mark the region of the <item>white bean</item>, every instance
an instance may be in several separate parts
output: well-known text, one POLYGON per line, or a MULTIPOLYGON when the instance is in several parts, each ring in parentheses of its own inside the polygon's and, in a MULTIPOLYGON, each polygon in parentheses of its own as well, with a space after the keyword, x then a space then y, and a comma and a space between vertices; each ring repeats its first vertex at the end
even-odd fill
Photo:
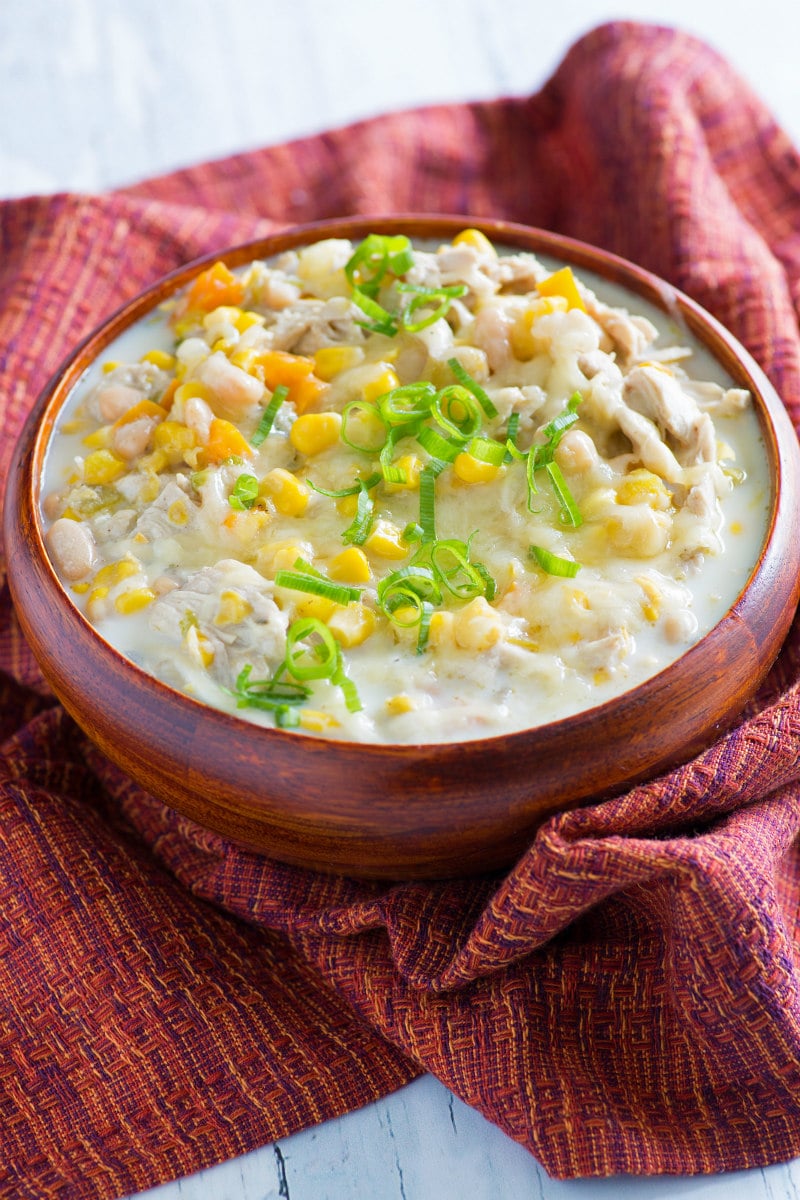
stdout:
POLYGON ((98 392, 97 402, 102 419, 109 422, 114 421, 125 414, 129 409, 142 400, 142 393, 137 389, 124 384, 109 384, 98 392))
POLYGON ((145 452, 158 422, 157 418, 149 416, 142 416, 115 429, 112 435, 112 446, 115 452, 128 461, 137 458, 145 452))
POLYGON ((60 575, 71 581, 82 579, 91 569, 95 561, 95 544, 91 529, 69 518, 62 518, 55 521, 47 533, 45 539, 50 556, 56 569, 60 575))

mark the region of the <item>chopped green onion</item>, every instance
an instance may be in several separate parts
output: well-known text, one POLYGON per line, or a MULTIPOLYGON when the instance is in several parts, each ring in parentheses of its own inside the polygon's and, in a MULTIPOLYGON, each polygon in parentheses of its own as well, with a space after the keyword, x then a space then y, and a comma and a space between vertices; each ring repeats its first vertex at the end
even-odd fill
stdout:
POLYGON ((510 414, 506 431, 506 453, 503 461, 507 463, 512 460, 511 446, 516 447, 516 439, 518 432, 520 421, 520 414, 517 410, 510 414))
POLYGON ((357 287, 353 287, 352 294, 352 301, 370 318, 369 322, 358 321, 355 323, 371 332, 380 333, 389 337, 394 337, 398 330, 396 317, 384 308, 380 304, 357 287))
POLYGON ((311 694, 311 689, 299 683, 286 680, 281 681, 279 677, 284 668, 283 664, 276 675, 269 679, 251 680, 252 664, 247 664, 238 675, 235 684, 235 691, 231 693, 236 699, 238 708, 250 707, 264 711, 272 711, 276 713, 291 706, 301 705, 311 694))
POLYGON ((431 569, 427 567, 410 564, 385 577, 379 584, 377 594, 378 605, 389 619, 401 627, 414 627, 422 618, 425 603, 437 604, 441 603, 441 591, 431 569))
POLYGON ((459 384, 460 384, 473 394, 478 401, 487 417, 492 418, 498 415, 496 408, 484 389, 472 378, 457 358, 453 357, 448 360, 448 365, 459 384))
POLYGON ((474 436, 480 428, 482 419, 480 407, 473 395, 459 383, 442 388, 434 398, 432 413, 439 425, 449 434, 464 441, 474 436))
POLYGON ((418 634, 416 650, 417 654, 423 654, 427 646, 429 636, 431 619, 435 607, 429 601, 423 601, 418 634))
POLYGON ((361 481, 356 514, 352 522, 342 534, 342 540, 345 544, 356 545, 362 545, 366 540, 371 529, 374 512, 374 502, 369 493, 367 482, 361 481))
POLYGON ((576 576, 581 566, 579 562, 561 557, 537 545, 530 545, 529 550, 529 557, 535 559, 541 568, 550 575, 571 578, 576 576))
POLYGON ((284 385, 278 385, 273 392, 271 399, 260 420, 259 424, 250 440, 252 445, 256 447, 262 444, 271 431, 277 412, 288 395, 289 388, 284 385))
POLYGON ((361 590, 356 587, 335 582, 319 575, 287 570, 279 570, 274 578, 276 586, 326 598, 337 604, 345 606, 360 597, 361 590))
POLYGON ((327 626, 317 618, 307 617, 296 620, 288 629, 286 637, 286 669, 296 680, 305 681, 317 679, 332 679, 340 664, 340 648, 327 626))
POLYGON ((228 498, 228 502, 231 508, 237 511, 243 511, 251 509, 258 498, 259 488, 259 483, 256 477, 250 474, 242 474, 238 477, 228 498))
POLYGON ((352 713, 360 711, 363 707, 356 685, 345 673, 340 652, 338 668, 331 677, 331 682, 341 689, 347 710, 352 713))
POLYGON ((370 490, 380 482, 382 476, 378 473, 374 473, 365 480, 358 479, 354 484, 344 488, 335 490, 327 489, 313 483, 309 478, 305 480, 313 490, 327 497, 337 499, 346 497, 352 495, 357 495, 361 490, 363 486, 370 490))
POLYGON ((413 426, 396 426, 390 429, 387 440, 379 456, 383 480, 388 483, 403 484, 407 482, 406 472, 402 468, 392 465, 392 460, 397 442, 417 429, 413 426))
POLYGON ((506 458, 507 448, 505 444, 485 437, 473 437, 466 448, 468 453, 477 460, 491 465, 498 466, 502 465, 506 458))
POLYGON ((354 291, 360 289, 364 294, 374 297, 378 293, 380 285, 388 271, 397 277, 404 275, 413 266, 414 260, 411 242, 406 235, 385 235, 371 234, 364 238, 345 265, 345 274, 354 291))
POLYGON ((356 399, 350 402, 343 408, 340 435, 342 442, 351 448, 360 452, 372 455, 377 453, 385 446, 388 436, 388 431, 378 408, 369 401, 356 399), (357 423, 358 419, 356 414, 367 414, 368 422, 361 422, 365 424, 371 422, 376 434, 374 441, 359 443, 351 434, 350 429, 351 423, 357 423))
POLYGON ((436 538, 435 525, 435 485, 436 473, 430 463, 421 471, 419 480, 420 496, 419 525, 421 531, 420 538, 423 543, 433 542, 436 538))
POLYGON ((429 413, 437 391, 432 383, 422 381, 396 387, 377 399, 377 407, 385 423, 390 426, 400 426, 412 421, 424 419, 429 413))
POLYGON ((413 298, 406 307, 401 316, 401 323, 406 332, 415 333, 427 328, 446 315, 454 298, 464 295, 467 289, 464 285, 436 288, 426 288, 411 284, 397 284, 397 291, 416 293, 413 298), (418 309, 430 306, 433 301, 439 302, 431 313, 415 322, 408 320, 418 309))
POLYGON ((445 539, 434 543, 431 548, 431 563, 436 578, 455 596, 460 599, 469 599, 485 593, 485 580, 469 560, 469 550, 466 544, 456 539, 445 539))
POLYGON ((417 440, 434 461, 432 464, 437 475, 448 463, 452 463, 463 448, 463 442, 453 442, 444 438, 435 430, 428 426, 422 426, 416 433, 417 440))
POLYGON ((581 526, 583 519, 575 500, 557 463, 553 461, 547 463, 545 468, 549 476, 560 505, 560 519, 562 523, 574 527, 581 526))
POLYGON ((484 597, 490 602, 494 600, 497 590, 497 586, 495 580, 483 563, 475 562, 471 564, 484 583, 484 597))

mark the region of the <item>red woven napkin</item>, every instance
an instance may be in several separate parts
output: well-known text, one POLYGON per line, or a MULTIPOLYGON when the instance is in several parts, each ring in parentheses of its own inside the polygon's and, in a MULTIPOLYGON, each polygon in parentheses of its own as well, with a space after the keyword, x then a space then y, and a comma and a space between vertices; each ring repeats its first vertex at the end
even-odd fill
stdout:
MULTIPOLYGON (((368 1101, 427 1069, 524 1144, 556 1175, 717 1171, 778 1161, 800 1153, 800 1014, 798 961, 800 781, 800 628, 795 630, 746 720, 695 762, 619 799, 553 818, 509 876, 393 887, 318 876, 245 853, 176 816, 124 778, 97 753, 48 695, 3 595, 0 622, 0 1196, 112 1196, 182 1175, 368 1101)), ((99 198, 69 195, 7 202, 0 211, 0 385, 4 466, 22 418, 51 369, 91 326, 162 272, 202 252, 290 223, 336 214, 436 210, 510 218, 582 237, 634 259, 687 290, 720 317, 762 362, 796 419, 800 418, 800 159, 743 82, 709 48, 673 31, 623 24, 604 27, 578 42, 544 90, 529 98, 411 112, 189 170, 99 198)))

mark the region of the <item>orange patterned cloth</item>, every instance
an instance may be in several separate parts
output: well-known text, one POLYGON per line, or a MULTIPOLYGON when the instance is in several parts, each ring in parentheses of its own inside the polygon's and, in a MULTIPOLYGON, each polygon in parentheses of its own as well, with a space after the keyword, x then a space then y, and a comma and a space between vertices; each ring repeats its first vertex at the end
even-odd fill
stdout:
MULTIPOLYGON (((0 1197, 110 1197, 183 1175, 369 1101, 427 1069, 532 1151, 554 1176, 718 1171, 774 1162, 800 1154, 800 862, 796 845, 800 818, 800 628, 796 627, 746 720, 694 762, 625 796, 550 819, 511 874, 436 884, 383 885, 315 875, 241 851, 175 815, 111 768, 52 700, 20 635, 4 592, 0 625, 0 1197)), ((760 361, 800 423, 800 159, 748 87, 708 47, 674 31, 616 23, 581 39, 543 90, 532 97, 409 112, 203 166, 99 197, 67 195, 6 202, 0 210, 0 399, 5 430, 2 465, 33 398, 63 355, 98 321, 158 275, 198 254, 296 222, 332 215, 413 210, 498 216, 581 237, 636 260, 691 293, 734 331, 760 361)))

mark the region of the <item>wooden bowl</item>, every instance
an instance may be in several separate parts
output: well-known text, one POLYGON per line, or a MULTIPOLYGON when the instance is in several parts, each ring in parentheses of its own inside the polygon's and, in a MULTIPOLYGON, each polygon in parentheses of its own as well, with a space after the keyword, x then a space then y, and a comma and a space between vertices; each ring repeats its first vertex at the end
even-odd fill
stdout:
MULTIPOLYGON (((614 700, 572 717, 526 731, 467 742, 411 745, 355 744, 260 727, 207 707, 145 674, 106 643, 76 608, 50 566, 39 516, 39 493, 45 452, 58 412, 85 369, 128 326, 183 285, 219 253, 177 271, 128 304, 83 343, 44 390, 24 428, 10 476, 4 511, 10 586, 20 622, 52 688, 70 714, 104 752, 148 791, 200 824, 267 855, 302 866, 375 878, 426 878, 454 876, 507 865, 522 853, 540 822, 553 812, 614 794, 687 758, 714 740, 751 697, 779 651, 800 596, 800 450, 784 408, 760 369, 733 337, 695 303, 652 275, 615 257, 569 239, 505 223, 478 223, 493 240, 553 257, 599 275, 679 317, 736 382, 754 393, 772 480, 767 538, 752 574, 733 607, 710 633, 659 674, 614 700)), ((224 252, 229 266, 265 257, 327 235, 359 238, 374 230, 447 240, 466 224, 463 216, 331 221, 304 227, 224 252)))

